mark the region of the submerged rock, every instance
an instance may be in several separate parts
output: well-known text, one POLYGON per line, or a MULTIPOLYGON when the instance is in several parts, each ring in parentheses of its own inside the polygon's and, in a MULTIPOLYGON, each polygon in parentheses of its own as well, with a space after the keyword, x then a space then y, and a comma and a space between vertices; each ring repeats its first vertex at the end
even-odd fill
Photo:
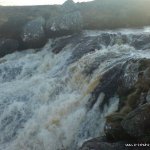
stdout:
POLYGON ((12 39, 0 38, 0 57, 2 57, 7 54, 11 53, 17 50, 19 46, 19 44, 17 40, 12 39))
POLYGON ((21 36, 25 48, 36 48, 40 47, 44 45, 46 41, 46 38, 44 28, 45 22, 44 18, 40 17, 38 18, 36 18, 36 19, 29 22, 23 27, 23 30, 21 36))

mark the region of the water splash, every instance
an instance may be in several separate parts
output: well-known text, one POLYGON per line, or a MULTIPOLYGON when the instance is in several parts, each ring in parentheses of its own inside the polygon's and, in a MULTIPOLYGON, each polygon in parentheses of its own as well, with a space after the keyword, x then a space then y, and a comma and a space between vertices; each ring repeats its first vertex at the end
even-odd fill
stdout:
POLYGON ((98 107, 105 97, 105 93, 101 93, 97 101, 91 110, 87 110, 87 105, 91 96, 91 93, 100 82, 101 78, 105 73, 118 64, 122 64, 133 57, 134 59, 141 58, 150 58, 148 50, 143 52, 135 50, 135 49, 127 44, 116 44, 112 46, 104 47, 83 55, 80 59, 70 64, 68 61, 71 57, 74 49, 73 45, 67 45, 59 54, 53 54, 51 46, 52 41, 51 40, 39 51, 31 49, 26 51, 10 54, 0 59, 0 133, 0 150, 68 150, 74 150, 76 145, 80 145, 80 142, 88 138, 103 134, 103 128, 105 121, 105 116, 113 111, 117 109, 118 101, 118 97, 115 96, 110 99, 111 103, 109 105, 105 105, 102 111, 98 107))

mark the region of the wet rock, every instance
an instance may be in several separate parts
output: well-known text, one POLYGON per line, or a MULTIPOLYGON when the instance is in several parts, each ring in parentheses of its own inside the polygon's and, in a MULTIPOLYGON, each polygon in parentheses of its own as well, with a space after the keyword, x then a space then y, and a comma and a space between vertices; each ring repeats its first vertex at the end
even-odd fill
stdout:
POLYGON ((115 114, 112 114, 106 117, 106 122, 104 127, 104 131, 107 138, 108 139, 113 141, 122 140, 129 139, 130 137, 125 131, 122 127, 121 124, 121 122, 124 117, 124 115, 117 113, 113 113, 115 114))
POLYGON ((119 76, 117 83, 118 83, 117 92, 118 96, 119 94, 119 100, 120 98, 119 103, 118 110, 119 110, 124 106, 129 95, 135 91, 135 87, 134 87, 138 77, 139 69, 139 64, 140 64, 138 60, 130 60, 128 61, 124 64, 124 65, 122 69, 122 73, 120 77, 119 76))
POLYGON ((76 45, 79 41, 80 43, 80 38, 81 38, 83 37, 79 34, 80 35, 74 35, 67 37, 60 38, 56 39, 53 41, 51 47, 52 45, 52 52, 56 53, 57 54, 58 53, 65 47, 69 44, 71 44, 76 45))
POLYGON ((36 48, 40 47, 44 45, 46 41, 45 32, 44 30, 45 20, 41 17, 37 18, 36 19, 29 22, 23 27, 23 30, 21 36, 25 48, 36 48))
POLYGON ((144 58, 143 60, 142 58, 139 62, 139 71, 143 71, 150 66, 150 59, 149 59, 144 58))
POLYGON ((62 52, 62 49, 66 46, 67 46, 68 43, 69 45, 69 39, 67 38, 63 39, 60 39, 53 41, 52 46, 52 52, 56 54, 60 52, 61 50, 62 52))
POLYGON ((11 53, 17 50, 19 46, 19 44, 17 40, 12 39, 0 38, 0 57, 2 57, 7 54, 11 53))
MULTIPOLYGON (((97 138, 94 138, 90 140, 85 142, 79 150, 129 150, 131 149, 126 147, 125 148, 125 144, 128 142, 124 141, 116 142, 112 143, 108 141, 105 137, 101 137, 97 138)), ((133 150, 132 148, 134 147, 131 148, 133 150)))
POLYGON ((111 144, 107 143, 105 139, 101 138, 95 138, 93 139, 92 139, 88 141, 85 142, 80 149, 81 150, 94 150, 92 149, 96 150, 103 149, 103 150, 108 149, 106 150, 111 150, 112 147, 111 144))
POLYGON ((116 34, 112 33, 102 33, 101 36, 101 44, 105 46, 111 46, 117 44, 119 45, 128 43, 129 41, 128 37, 126 35, 119 33, 116 34))
POLYGON ((100 85, 99 83, 91 94, 91 98, 89 100, 88 106, 87 104, 88 109, 91 109, 96 102, 98 97, 101 92, 105 93, 105 98, 103 102, 101 103, 99 107, 101 111, 104 109, 104 106, 109 104, 109 99, 114 96, 117 90, 118 84, 118 78, 121 76, 122 72, 122 66, 123 65, 119 64, 117 65, 109 70, 109 71, 104 74, 101 80, 100 85))
POLYGON ((101 38, 103 45, 109 46, 108 45, 110 44, 111 40, 111 34, 103 33, 101 34, 101 38))
POLYGON ((82 28, 82 19, 81 15, 79 11, 77 11, 75 12, 69 13, 64 15, 52 18, 50 18, 47 22, 46 26, 46 30, 48 34, 49 37, 61 36, 66 35, 72 34, 78 32, 80 32, 82 28))
POLYGON ((135 84, 137 80, 139 71, 138 68, 139 70, 139 61, 135 59, 135 60, 133 59, 129 59, 131 60, 127 60, 122 69, 122 77, 121 75, 119 79, 122 80, 122 85, 124 88, 131 89, 135 84))
POLYGON ((150 110, 150 104, 144 104, 144 105, 136 109, 128 114, 123 120, 121 124, 122 124, 122 126, 127 133, 133 137, 140 138, 140 137, 144 137, 150 134, 150 114, 149 116, 150 110))
POLYGON ((100 40, 101 40, 99 36, 96 37, 85 37, 81 38, 80 42, 78 44, 75 48, 73 52, 72 57, 70 59, 71 62, 77 61, 79 59, 84 55, 88 53, 96 50, 97 48, 98 50, 101 49, 101 45, 100 40))
POLYGON ((150 43, 149 45, 150 39, 150 35, 144 35, 146 34, 142 35, 136 35, 132 36, 132 40, 131 45, 137 49, 143 49, 141 50, 150 49, 150 43))

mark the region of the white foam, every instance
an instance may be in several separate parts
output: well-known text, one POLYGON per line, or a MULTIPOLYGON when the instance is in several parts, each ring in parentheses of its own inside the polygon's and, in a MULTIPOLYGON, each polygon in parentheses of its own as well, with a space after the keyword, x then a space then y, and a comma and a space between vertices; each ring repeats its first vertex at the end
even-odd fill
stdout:
POLYGON ((109 106, 105 106, 103 111, 99 115, 98 105, 102 102, 104 95, 102 94, 92 110, 87 113, 86 106, 88 102, 92 88, 91 84, 100 76, 118 63, 131 57, 139 58, 140 57, 150 57, 147 51, 135 51, 134 48, 127 45, 116 45, 89 53, 85 55, 76 62, 68 66, 66 62, 70 58, 73 48, 70 44, 63 51, 58 54, 53 54, 51 51, 51 41, 49 41, 45 47, 41 51, 29 50, 22 52, 18 52, 4 56, 5 61, 0 62, 0 69, 5 68, 9 69, 3 69, 3 74, 8 74, 11 69, 13 70, 15 66, 19 66, 21 69, 19 73, 13 73, 14 78, 9 80, 0 76, 0 133, 0 150, 53 150, 64 149, 68 150, 75 139, 78 145, 80 140, 84 140, 92 136, 96 136, 102 134, 106 115, 110 113, 116 109, 118 102, 118 98, 114 97, 109 106), (85 74, 84 71, 92 66, 96 59, 100 61, 99 66, 93 73, 92 75, 85 74), (86 123, 85 130, 81 131, 83 134, 87 129, 91 135, 80 138, 77 135, 79 131, 86 123), (95 126, 92 125, 94 121, 95 126), (98 129, 96 125, 96 124, 98 124, 98 129))

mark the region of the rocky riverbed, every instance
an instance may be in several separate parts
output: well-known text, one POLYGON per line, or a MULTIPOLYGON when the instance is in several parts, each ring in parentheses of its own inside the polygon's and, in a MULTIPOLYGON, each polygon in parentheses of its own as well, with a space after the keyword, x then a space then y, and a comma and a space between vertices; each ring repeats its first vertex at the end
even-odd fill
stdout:
MULTIPOLYGON (((87 23, 83 14, 83 10, 78 8, 87 4, 76 4, 69 0, 61 6, 34 6, 27 12, 21 15, 35 11, 32 16, 16 19, 4 19, 0 25, 0 134, 0 150, 98 150, 134 150, 149 149, 150 137, 150 118, 149 114, 150 106, 150 27, 145 27, 136 29, 131 28, 107 30, 84 30, 90 27, 92 29, 91 25, 87 27, 87 23), (54 14, 49 17, 49 13, 44 13, 51 8, 54 14), (40 16, 37 10, 40 9, 40 16)), ((22 7, 20 11, 20 7, 16 7, 17 11, 22 12, 30 7, 22 7)), ((8 7, 8 11, 14 11, 14 7, 8 7)), ((0 10, 6 11, 7 7, 0 10)))

